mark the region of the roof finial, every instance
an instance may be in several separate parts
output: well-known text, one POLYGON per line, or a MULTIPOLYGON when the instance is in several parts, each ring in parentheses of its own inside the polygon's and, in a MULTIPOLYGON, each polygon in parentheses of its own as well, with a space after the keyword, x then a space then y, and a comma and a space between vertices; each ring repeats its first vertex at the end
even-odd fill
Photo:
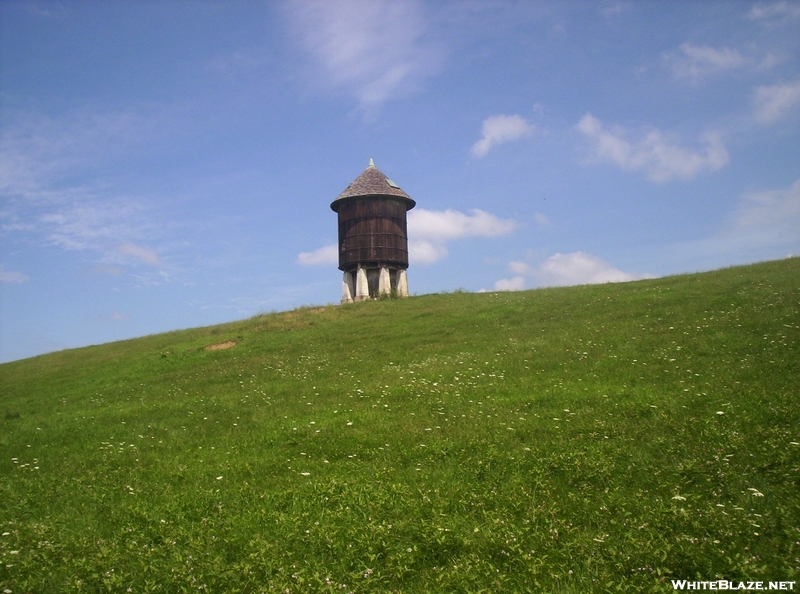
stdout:
POLYGON ((373 167, 374 168, 375 166, 374 162, 372 158, 370 158, 369 163, 369 167, 373 167))

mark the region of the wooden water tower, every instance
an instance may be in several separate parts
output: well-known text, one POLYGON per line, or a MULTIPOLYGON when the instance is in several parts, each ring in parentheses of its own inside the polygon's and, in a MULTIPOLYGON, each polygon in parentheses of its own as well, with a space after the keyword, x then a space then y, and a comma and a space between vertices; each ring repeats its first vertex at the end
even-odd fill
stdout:
POLYGON ((369 165, 331 204, 331 209, 338 214, 339 269, 343 271, 342 304, 393 294, 400 297, 408 297, 407 274, 408 258, 407 224, 406 213, 417 204, 392 181, 376 168, 371 158, 369 165))

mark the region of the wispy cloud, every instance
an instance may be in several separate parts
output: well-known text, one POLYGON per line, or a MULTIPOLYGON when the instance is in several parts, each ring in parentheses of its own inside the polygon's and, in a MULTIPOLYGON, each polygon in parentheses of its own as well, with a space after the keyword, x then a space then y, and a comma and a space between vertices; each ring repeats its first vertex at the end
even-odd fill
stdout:
POLYGON ((790 2, 782 0, 771 4, 757 4, 747 13, 746 18, 772 25, 779 24, 798 19, 800 19, 800 3, 796 2, 790 2))
MULTIPOLYGON (((447 244, 455 240, 472 237, 494 237, 509 234, 519 226, 512 219, 502 219, 481 209, 474 209, 467 214, 455 210, 435 211, 416 208, 408 213, 409 261, 415 264, 430 264, 445 258, 449 253, 447 244)), ((309 252, 301 252, 297 257, 297 262, 302 265, 330 265, 338 263, 338 245, 330 244, 309 252)))
POLYGON ((160 267, 164 265, 160 257, 156 251, 130 242, 118 245, 113 249, 115 251, 123 256, 132 258, 138 261, 155 266, 160 267))
POLYGON ((778 258, 791 254, 800 256, 800 180, 798 178, 790 187, 758 190, 745 193, 740 198, 735 208, 720 227, 719 231, 708 237, 675 245, 671 249, 672 253, 683 260, 695 262, 695 266, 713 268, 733 262, 743 263, 778 258))
POLYGON ((581 251, 567 254, 558 253, 535 265, 522 261, 513 261, 508 264, 508 270, 517 276, 510 278, 499 279, 494 286, 495 291, 508 290, 521 290, 525 288, 529 279, 535 286, 568 286, 586 284, 599 284, 611 282, 626 282, 651 276, 624 272, 598 257, 581 251))
POLYGON ((800 182, 800 178, 787 188, 755 191, 744 194, 725 229, 720 233, 720 237, 734 238, 738 241, 749 243, 753 245, 768 244, 779 246, 786 246, 786 249, 797 248, 800 244, 800 182))
POLYGON ((665 53, 663 57, 666 63, 672 70, 675 77, 696 80, 715 74, 736 69, 746 65, 749 61, 737 50, 725 47, 721 48, 715 48, 708 46, 699 46, 685 41, 676 51, 665 53))
POLYGON ((0 191, 5 195, 32 199, 49 197, 56 185, 60 188, 75 188, 74 184, 67 185, 65 179, 73 177, 76 170, 95 167, 151 140, 158 135, 170 135, 166 124, 174 118, 168 114, 140 114, 129 112, 113 113, 83 113, 57 118, 31 114, 18 115, 10 117, 0 139, 0 191))
POLYGON ((601 7, 600 11, 603 16, 609 19, 620 15, 631 7, 631 2, 611 0, 613 1, 606 0, 601 7))
POLYGON ((711 78, 738 71, 753 72, 768 71, 784 60, 784 57, 768 52, 761 56, 751 54, 744 54, 737 49, 726 47, 717 48, 706 45, 702 46, 686 42, 679 46, 676 50, 662 54, 665 65, 670 68, 675 78, 695 83, 703 82, 711 78))
POLYGON ((800 81, 789 83, 783 83, 766 86, 761 86, 756 89, 753 102, 756 117, 761 123, 770 124, 774 123, 800 105, 800 81))
POLYGON ((484 119, 482 126, 482 137, 471 148, 472 155, 477 158, 484 157, 493 147, 531 135, 535 127, 518 114, 509 115, 497 114, 484 119))
POLYGON ((6 126, 0 139, 0 191, 4 204, 0 219, 0 230, 6 236, 30 243, 55 246, 64 250, 93 252, 100 263, 142 263, 160 267, 164 264, 153 248, 141 247, 143 241, 152 240, 159 226, 149 214, 150 208, 145 200, 126 196, 113 189, 113 184, 95 173, 116 159, 168 132, 159 127, 160 116, 126 113, 108 114, 73 114, 59 119, 28 114, 16 114, 6 126))
POLYGON ((706 170, 715 171, 727 165, 729 157, 719 133, 711 132, 701 137, 702 150, 696 150, 680 146, 674 139, 666 137, 662 132, 653 129, 643 134, 641 138, 634 140, 629 140, 630 133, 621 127, 615 126, 607 130, 600 120, 588 113, 577 124, 576 129, 592 141, 594 159, 613 163, 625 170, 634 171, 639 170, 644 171, 649 180, 656 182, 663 182, 675 179, 689 179, 706 170))
POLYGON ((314 59, 318 76, 327 86, 355 97, 363 109, 373 109, 388 100, 415 90, 423 80, 436 72, 442 61, 442 52, 439 47, 426 40, 427 23, 422 4, 415 0, 399 2, 388 0, 317 0, 303 1, 298 0, 287 3, 287 13, 293 29, 297 34, 301 43, 314 59))
POLYGON ((28 281, 29 277, 21 272, 13 271, 9 271, 5 270, 4 266, 0 264, 0 282, 16 284, 20 284, 28 281))
POLYGON ((68 250, 92 250, 109 254, 134 255, 118 249, 120 244, 142 238, 149 224, 144 217, 145 207, 137 201, 115 196, 105 197, 87 189, 82 191, 65 192, 55 200, 28 209, 28 215, 36 234, 44 238, 47 243, 68 250))

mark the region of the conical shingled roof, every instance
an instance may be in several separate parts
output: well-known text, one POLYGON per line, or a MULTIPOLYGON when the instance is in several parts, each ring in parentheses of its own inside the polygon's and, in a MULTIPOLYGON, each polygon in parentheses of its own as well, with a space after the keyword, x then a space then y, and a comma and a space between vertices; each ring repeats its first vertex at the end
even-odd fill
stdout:
POLYGON ((342 201, 351 198, 370 196, 389 196, 402 198, 406 200, 407 204, 407 211, 415 206, 415 201, 409 196, 375 166, 371 158, 370 164, 331 204, 332 210, 338 212, 338 208, 342 201))

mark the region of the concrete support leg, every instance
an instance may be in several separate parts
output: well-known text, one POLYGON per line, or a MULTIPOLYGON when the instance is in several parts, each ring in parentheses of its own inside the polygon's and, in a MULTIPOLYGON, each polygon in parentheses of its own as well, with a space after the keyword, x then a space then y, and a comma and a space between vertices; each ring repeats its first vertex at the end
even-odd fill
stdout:
POLYGON ((378 294, 379 296, 391 294, 391 286, 390 273, 387 267, 380 268, 378 290, 378 294))
POLYGON ((369 290, 366 269, 362 268, 358 268, 356 275, 356 290, 355 301, 361 301, 369 299, 369 290))
POLYGON ((407 277, 406 270, 397 270, 397 297, 408 297, 408 290, 407 277))
POLYGON ((342 294, 341 303, 344 304, 352 303, 355 290, 353 275, 351 272, 344 272, 343 276, 342 289, 342 294))

